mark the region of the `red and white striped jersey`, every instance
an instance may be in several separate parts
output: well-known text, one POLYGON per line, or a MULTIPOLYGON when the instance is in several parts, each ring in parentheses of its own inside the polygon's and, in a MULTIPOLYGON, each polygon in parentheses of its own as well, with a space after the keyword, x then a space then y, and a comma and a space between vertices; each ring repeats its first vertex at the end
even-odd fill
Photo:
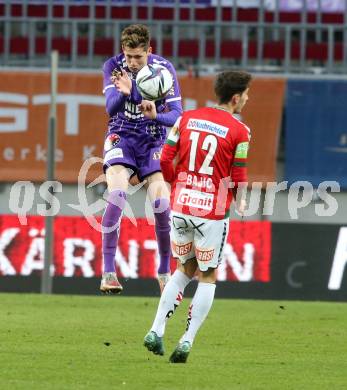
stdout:
POLYGON ((248 127, 237 119, 227 111, 217 107, 207 107, 185 112, 178 120, 170 132, 161 154, 161 167, 165 180, 171 184, 171 204, 172 210, 186 214, 216 220, 225 218, 229 210, 232 199, 232 188, 236 188, 239 182, 247 182, 247 173, 246 169, 247 155, 250 137, 250 131, 248 127), (176 164, 174 168, 174 159, 176 164))

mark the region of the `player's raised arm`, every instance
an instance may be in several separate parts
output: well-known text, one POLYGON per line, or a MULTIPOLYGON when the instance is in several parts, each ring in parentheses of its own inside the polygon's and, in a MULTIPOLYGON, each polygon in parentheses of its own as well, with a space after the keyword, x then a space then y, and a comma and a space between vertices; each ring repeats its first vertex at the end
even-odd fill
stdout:
MULTIPOLYGON (((115 68, 115 64, 112 58, 104 63, 103 70, 103 86, 104 84, 103 92, 105 96, 106 100, 106 111, 110 116, 114 116, 118 112, 124 108, 125 101, 129 97, 116 88, 114 81, 117 76, 115 68)), ((119 70, 119 75, 121 74, 121 70, 119 70)))
POLYGON ((175 170, 173 165, 173 161, 177 153, 179 146, 179 128, 181 117, 179 117, 176 121, 169 134, 165 144, 162 150, 160 162, 162 172, 165 182, 172 183, 175 177, 175 170))

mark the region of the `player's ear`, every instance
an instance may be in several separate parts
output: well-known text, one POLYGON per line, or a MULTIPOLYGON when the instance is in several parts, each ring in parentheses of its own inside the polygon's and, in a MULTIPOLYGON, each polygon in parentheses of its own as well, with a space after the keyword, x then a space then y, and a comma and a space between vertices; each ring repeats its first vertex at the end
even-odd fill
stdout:
POLYGON ((239 94, 235 94, 234 96, 233 94, 231 101, 233 105, 237 105, 238 104, 240 99, 240 95, 239 94))
POLYGON ((152 53, 152 48, 153 47, 149 46, 147 52, 148 55, 152 53))

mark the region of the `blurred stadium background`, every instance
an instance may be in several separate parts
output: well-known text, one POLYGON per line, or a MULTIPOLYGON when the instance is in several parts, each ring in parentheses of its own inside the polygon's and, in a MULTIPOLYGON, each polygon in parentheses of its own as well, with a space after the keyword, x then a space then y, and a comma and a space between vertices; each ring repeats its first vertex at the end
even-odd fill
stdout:
MULTIPOLYGON (((101 157, 107 120, 104 107, 101 70, 104 60, 121 51, 119 40, 121 29, 132 23, 144 23, 150 26, 154 52, 171 60, 178 70, 185 109, 214 104, 211 78, 216 72, 228 68, 248 69, 255 77, 250 94, 250 100, 241 118, 252 130, 252 145, 249 162, 250 186, 254 184, 254 212, 242 221, 232 212, 231 231, 219 275, 220 287, 216 290, 220 297, 326 300, 346 300, 347 230, 347 136, 346 119, 347 79, 347 1, 301 0, 175 0, 106 1, 61 0, 29 1, 0 1, 0 291, 39 291, 44 249, 43 186, 45 179, 48 117, 50 97, 50 54, 53 49, 59 52, 59 76, 58 80, 56 177, 62 184, 62 191, 57 193, 59 212, 55 219, 53 292, 96 294, 101 270, 101 236, 89 224, 79 209, 70 205, 79 204, 77 180, 82 163, 88 157, 101 157), (268 197, 273 182, 285 182, 273 201, 268 197), (325 181, 337 182, 329 193, 336 199, 335 203, 320 184, 325 181), (297 190, 299 181, 307 181, 305 196, 297 190), (296 182, 291 197, 287 188, 296 182)), ((148 224, 145 192, 140 190, 131 195, 126 215, 131 219, 124 219, 118 256, 119 272, 124 278, 126 295, 158 295, 154 279, 157 257, 153 226, 148 224)), ((100 183, 86 189, 87 204, 96 206, 89 211, 99 218, 103 210, 96 203, 103 195, 106 186, 100 183)), ((90 171, 88 182, 101 174, 101 164, 95 164, 90 171)))

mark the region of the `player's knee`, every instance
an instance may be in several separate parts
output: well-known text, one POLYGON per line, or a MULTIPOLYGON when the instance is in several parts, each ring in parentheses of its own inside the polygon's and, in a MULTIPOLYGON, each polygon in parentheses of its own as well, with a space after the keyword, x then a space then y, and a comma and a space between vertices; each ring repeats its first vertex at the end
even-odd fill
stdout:
POLYGON ((206 283, 215 283, 216 281, 216 269, 209 268, 207 271, 201 271, 198 278, 199 280, 199 282, 206 283))
POLYGON ((188 278, 192 279, 194 276, 196 272, 197 268, 197 263, 195 259, 190 259, 192 260, 189 260, 184 264, 179 263, 177 269, 178 269, 185 274, 188 278))

